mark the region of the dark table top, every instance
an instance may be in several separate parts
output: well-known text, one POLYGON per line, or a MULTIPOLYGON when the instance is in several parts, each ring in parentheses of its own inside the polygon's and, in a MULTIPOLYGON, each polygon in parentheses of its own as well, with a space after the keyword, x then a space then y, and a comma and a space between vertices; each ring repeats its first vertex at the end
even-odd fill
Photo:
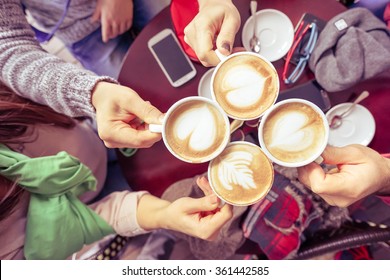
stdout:
MULTIPOLYGON (((148 48, 147 43, 150 38, 164 28, 173 28, 169 7, 167 7, 150 22, 142 31, 130 47, 121 69, 119 77, 120 84, 133 88, 144 100, 148 100, 162 112, 166 112, 174 102, 187 96, 197 95, 198 84, 201 77, 209 69, 198 63, 193 63, 198 73, 192 80, 180 87, 175 88, 170 85, 148 48)), ((134 156, 127 158, 118 152, 118 158, 125 176, 131 187, 135 189, 145 189, 156 195, 160 196, 166 187, 179 180, 201 174, 207 170, 207 164, 193 164, 185 163, 177 159, 168 152, 162 141, 147 149, 140 149, 134 156)), ((321 0, 263 0, 259 2, 258 9, 274 8, 281 11, 287 15, 295 26, 305 12, 311 13, 326 21, 345 10, 345 6, 334 0, 325 1, 321 0)), ((328 94, 332 105, 347 101, 353 94, 364 90, 386 92, 378 95, 387 98, 390 94, 390 78, 381 79, 362 83, 353 88, 346 91, 328 94)), ((234 0, 241 16, 241 27, 236 36, 234 47, 242 46, 241 39, 242 27, 250 15, 249 6, 250 0, 234 0)), ((390 134, 385 130, 385 137, 374 137, 371 146, 381 152, 390 152, 390 134)), ((390 125, 390 119, 383 119, 382 112, 384 108, 374 108, 377 103, 371 96, 362 103, 373 112, 375 119, 380 118, 390 125)), ((307 66, 303 75, 294 86, 304 83, 315 78, 307 66)), ((284 59, 273 62, 281 78, 284 65, 284 59)), ((280 80, 281 94, 289 88, 280 80)))

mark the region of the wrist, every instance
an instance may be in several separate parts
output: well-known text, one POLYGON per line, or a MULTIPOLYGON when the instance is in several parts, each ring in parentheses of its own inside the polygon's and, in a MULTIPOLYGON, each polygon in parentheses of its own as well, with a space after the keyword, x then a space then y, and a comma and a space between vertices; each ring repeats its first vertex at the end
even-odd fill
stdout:
POLYGON ((141 228, 145 230, 153 230, 162 228, 167 229, 168 228, 166 210, 171 203, 170 202, 151 195, 143 195, 138 202, 137 213, 137 220, 141 228))
POLYGON ((91 103, 95 109, 99 103, 99 101, 103 99, 104 92, 106 92, 108 88, 109 85, 111 85, 110 83, 102 81, 101 81, 97 83, 93 89, 91 95, 91 103))
POLYGON ((382 173, 386 176, 383 181, 383 184, 379 190, 376 194, 382 196, 390 196, 390 159, 388 158, 383 158, 385 162, 385 167, 386 169, 384 173, 382 173))

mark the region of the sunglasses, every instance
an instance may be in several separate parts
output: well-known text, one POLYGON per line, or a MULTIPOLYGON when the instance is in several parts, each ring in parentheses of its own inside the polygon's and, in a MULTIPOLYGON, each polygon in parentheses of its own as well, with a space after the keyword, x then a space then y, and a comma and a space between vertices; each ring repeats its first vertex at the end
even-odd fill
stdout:
POLYGON ((298 27, 297 31, 295 33, 292 46, 287 54, 283 72, 282 77, 285 84, 291 84, 295 83, 302 74, 304 70, 312 52, 317 41, 318 35, 319 33, 317 24, 313 22, 308 24, 302 21, 298 27), (290 69, 294 64, 295 65, 294 69, 290 69), (294 56, 295 64, 292 60, 294 56))

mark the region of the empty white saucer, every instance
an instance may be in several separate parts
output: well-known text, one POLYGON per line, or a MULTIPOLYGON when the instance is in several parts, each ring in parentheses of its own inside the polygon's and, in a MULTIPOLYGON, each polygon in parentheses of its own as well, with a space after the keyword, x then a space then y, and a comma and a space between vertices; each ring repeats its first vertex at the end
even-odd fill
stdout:
POLYGON ((201 96, 206 97, 210 99, 212 99, 211 92, 211 79, 213 72, 215 68, 211 68, 206 72, 204 73, 199 82, 198 87, 198 95, 201 96))
MULTIPOLYGON (((333 146, 337 146, 339 147, 351 144, 359 144, 367 146, 370 143, 374 136, 376 127, 374 118, 368 109, 361 105, 357 104, 353 110, 347 115, 343 118, 341 126, 335 129, 330 128, 329 133, 329 138, 328 143, 333 146)), ((336 114, 340 114, 347 110, 352 103, 343 103, 336 106, 329 110, 326 114, 328 120, 330 121, 332 117, 336 114)))
MULTIPOLYGON (((261 49, 260 54, 272 62, 281 59, 288 51, 292 45, 294 36, 294 28, 292 23, 288 16, 278 10, 272 9, 264 9, 259 11, 256 13, 257 29, 257 35, 261 43, 261 49)), ((242 33, 242 41, 244 48, 248 51, 250 51, 249 41, 253 34, 254 21, 252 16, 245 22, 242 33)))

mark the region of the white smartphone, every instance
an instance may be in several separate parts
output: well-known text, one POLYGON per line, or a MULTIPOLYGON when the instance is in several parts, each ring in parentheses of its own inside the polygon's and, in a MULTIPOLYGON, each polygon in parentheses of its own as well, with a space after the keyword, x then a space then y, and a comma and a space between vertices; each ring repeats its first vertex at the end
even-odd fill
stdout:
POLYGON ((196 74, 196 70, 190 60, 181 47, 177 38, 173 31, 170 29, 165 29, 160 32, 151 38, 148 42, 148 46, 153 55, 167 78, 173 87, 178 87, 182 85, 192 79, 196 74))

